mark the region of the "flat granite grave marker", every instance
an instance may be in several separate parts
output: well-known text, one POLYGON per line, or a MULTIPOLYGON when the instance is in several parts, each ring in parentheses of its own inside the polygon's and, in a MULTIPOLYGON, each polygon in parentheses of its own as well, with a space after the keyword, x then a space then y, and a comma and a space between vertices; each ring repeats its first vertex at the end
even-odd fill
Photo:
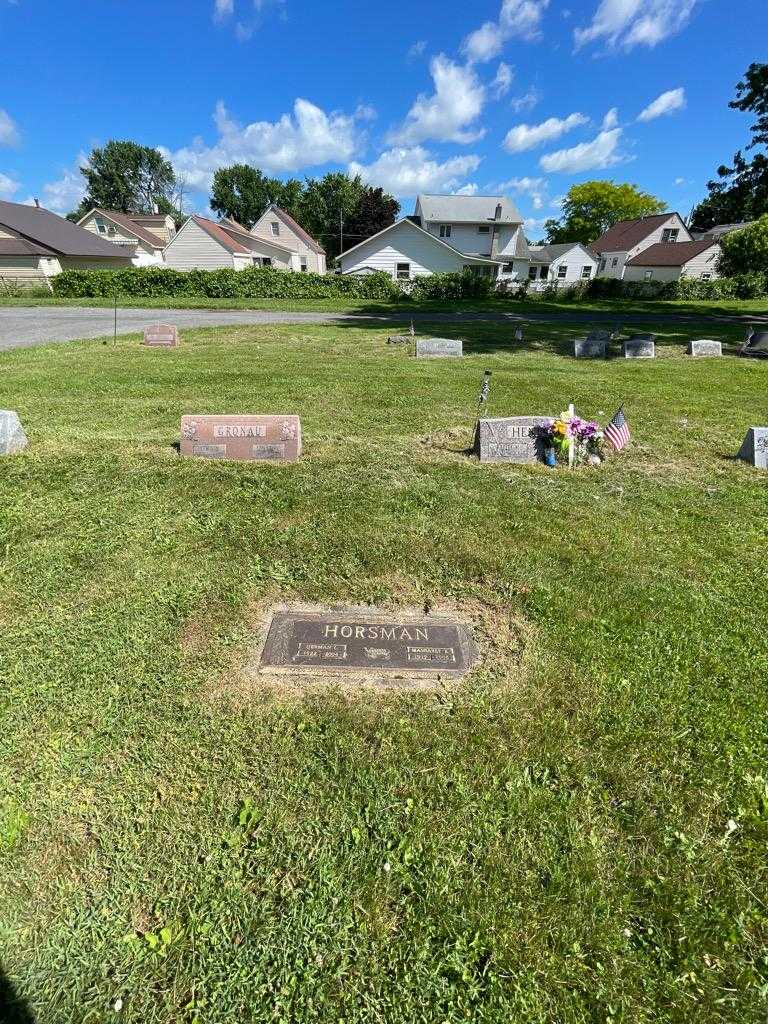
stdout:
POLYGON ((768 426, 761 427, 750 427, 739 451, 736 457, 749 463, 756 468, 768 470, 768 426))
POLYGON ((158 324, 149 325, 144 331, 144 336, 143 345, 151 347, 177 347, 180 341, 177 328, 175 325, 158 324))
POLYGON ((710 339, 698 339, 690 341, 688 348, 688 354, 693 357, 711 357, 722 356, 722 342, 710 339))
POLYGON ((467 673, 477 661, 476 649, 468 627, 446 616, 416 614, 388 615, 366 609, 349 608, 343 609, 277 610, 273 612, 259 662, 260 671, 291 673, 410 678, 414 680, 438 677, 459 678, 467 673))
POLYGON ((0 455, 9 455, 17 453, 27 447, 28 440, 17 413, 11 410, 0 410, 0 455))
POLYGON ((233 460, 295 462, 301 454, 301 429, 299 417, 295 415, 183 415, 181 422, 181 454, 205 458, 233 460))
POLYGON ((623 349, 625 358, 655 358, 655 335, 650 334, 633 336, 624 342, 623 349))
POLYGON ((479 455, 480 463, 507 463, 528 464, 543 460, 543 444, 536 434, 536 428, 548 423, 553 417, 541 416, 517 416, 512 417, 485 419, 479 420, 475 443, 475 450, 479 455))
POLYGON ((596 331, 591 333, 586 337, 574 339, 574 356, 577 358, 605 358, 607 354, 607 347, 610 340, 610 334, 606 331, 596 331))
POLYGON ((739 355, 756 358, 768 358, 768 331, 760 331, 756 332, 753 330, 748 336, 744 344, 739 349, 739 355))
POLYGON ((441 357, 446 358, 463 356, 463 340, 434 338, 416 340, 416 356, 420 358, 427 357, 441 357))

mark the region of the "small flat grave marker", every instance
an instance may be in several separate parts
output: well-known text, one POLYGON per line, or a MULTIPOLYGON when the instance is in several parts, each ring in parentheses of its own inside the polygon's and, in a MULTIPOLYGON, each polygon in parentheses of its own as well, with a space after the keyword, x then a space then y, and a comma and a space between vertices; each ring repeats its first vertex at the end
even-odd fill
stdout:
POLYGON ((463 356, 463 342, 459 339, 428 338, 428 339, 416 339, 416 356, 420 358, 427 357, 439 357, 446 358, 463 356))
POLYGON ((541 416, 517 416, 503 418, 483 419, 479 421, 475 445, 481 463, 507 463, 528 464, 543 460, 542 442, 536 437, 536 428, 548 422, 553 417, 541 416))
POLYGON ((11 410, 0 410, 0 455, 9 455, 17 453, 27 447, 28 440, 17 413, 11 410))
POLYGON ((607 355, 607 347, 610 340, 609 332, 605 331, 591 332, 586 338, 578 338, 574 340, 574 356, 577 358, 605 358, 607 355))
POLYGON ((277 610, 273 612, 259 664, 260 670, 272 672, 333 675, 338 674, 390 678, 395 677, 415 680, 438 677, 460 678, 470 670, 477 660, 476 649, 468 628, 459 622, 446 617, 417 615, 389 616, 368 610, 351 608, 340 610, 318 609, 303 611, 277 610))
POLYGON ((176 325, 168 325, 159 323, 145 327, 143 344, 150 347, 177 347, 180 341, 176 325))
POLYGON ((655 336, 651 334, 645 335, 636 335, 625 341, 623 346, 625 358, 655 358, 655 336))
POLYGON ((710 339, 699 339, 690 341, 688 348, 688 354, 694 357, 715 357, 722 356, 722 342, 710 339))
POLYGON ((294 462, 301 454, 301 429, 299 417, 294 415, 184 415, 181 421, 181 454, 204 458, 232 460, 294 462))
POLYGON ((736 457, 749 463, 756 468, 768 470, 768 426, 761 427, 750 427, 739 451, 736 457))

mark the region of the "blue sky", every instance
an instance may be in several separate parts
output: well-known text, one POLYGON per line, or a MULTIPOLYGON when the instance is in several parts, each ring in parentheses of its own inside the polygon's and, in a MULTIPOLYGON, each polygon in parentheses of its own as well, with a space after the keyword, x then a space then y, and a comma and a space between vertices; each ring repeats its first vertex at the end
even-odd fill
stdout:
POLYGON ((747 140, 749 118, 726 106, 749 62, 766 58, 768 2, 761 0, 619 0, 421 0, 372 4, 351 0, 0 0, 0 197, 25 202, 37 195, 47 207, 65 213, 78 204, 82 191, 78 164, 93 146, 117 137, 163 147, 187 182, 189 210, 206 211, 209 179, 216 167, 243 160, 281 177, 318 175, 335 168, 353 170, 398 196, 408 214, 418 191, 506 192, 518 202, 534 237, 545 219, 558 214, 558 199, 572 183, 602 176, 637 183, 685 214, 704 193, 706 180, 747 140))

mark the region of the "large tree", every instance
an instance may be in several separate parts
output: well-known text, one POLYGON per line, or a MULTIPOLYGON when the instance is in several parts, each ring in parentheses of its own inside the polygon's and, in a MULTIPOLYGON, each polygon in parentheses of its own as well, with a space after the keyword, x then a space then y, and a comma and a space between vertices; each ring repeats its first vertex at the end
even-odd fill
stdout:
POLYGON ((221 216, 233 219, 250 230, 271 203, 275 203, 295 218, 299 215, 299 206, 303 191, 302 183, 296 179, 283 182, 276 178, 266 176, 260 169, 246 164, 236 164, 231 166, 218 169, 214 174, 210 202, 211 209, 221 216))
MULTIPOLYGON (((336 257, 341 250, 341 243, 345 224, 358 208, 363 196, 365 188, 359 175, 352 177, 342 172, 331 172, 319 179, 307 179, 300 205, 300 213, 299 220, 303 227, 323 245, 329 257, 336 257)), ((344 242, 344 248, 349 248, 344 242)))
POLYGON ((390 195, 384 192, 382 188, 373 188, 369 186, 364 189, 356 208, 343 224, 343 245, 345 250, 356 245, 394 223, 400 211, 400 204, 390 195))
POLYGON ((125 213, 150 214, 157 207, 161 212, 176 215, 177 211, 173 201, 177 182, 173 167, 160 151, 131 141, 110 140, 105 146, 93 148, 87 164, 79 169, 87 182, 87 190, 78 210, 71 217, 76 218, 94 207, 106 208, 125 213))
POLYGON ((616 222, 661 213, 667 208, 663 201, 632 184, 603 180, 594 180, 571 186, 562 204, 562 217, 558 220, 549 220, 544 224, 548 243, 574 242, 589 243, 595 240, 616 222))
MULTIPOLYGON (((733 157, 732 166, 722 165, 717 169, 718 179, 708 182, 708 195, 693 211, 692 221, 693 229, 703 231, 717 224, 754 220, 768 211, 768 155, 764 152, 756 152, 749 160, 740 149, 733 157)), ((743 79, 736 86, 736 99, 728 104, 731 108, 758 115, 755 123, 750 126, 752 138, 746 150, 768 146, 768 63, 751 63, 743 79)))
POLYGON ((768 273, 768 212, 743 229, 726 234, 720 241, 722 251, 717 269, 725 276, 753 272, 768 273))

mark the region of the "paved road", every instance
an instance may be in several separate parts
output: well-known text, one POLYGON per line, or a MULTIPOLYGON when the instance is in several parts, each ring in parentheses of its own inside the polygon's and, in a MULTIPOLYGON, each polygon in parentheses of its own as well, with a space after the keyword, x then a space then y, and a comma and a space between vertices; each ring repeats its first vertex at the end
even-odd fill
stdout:
MULTIPOLYGON (((171 322, 183 327, 277 323, 329 323, 343 321, 370 320, 403 325, 412 317, 415 322, 454 323, 486 321, 500 323, 533 322, 568 323, 575 325, 616 324, 658 325, 695 323, 703 325, 761 323, 768 324, 768 315, 727 316, 715 313, 708 316, 661 312, 628 314, 575 310, 564 312, 515 312, 513 306, 510 311, 454 312, 443 314, 412 312, 396 312, 368 317, 340 313, 290 312, 250 310, 189 310, 118 308, 118 334, 140 332, 149 324, 160 321, 171 322)), ((114 328, 114 310, 106 308, 72 307, 0 307, 0 351, 77 339, 111 336, 114 328)))

